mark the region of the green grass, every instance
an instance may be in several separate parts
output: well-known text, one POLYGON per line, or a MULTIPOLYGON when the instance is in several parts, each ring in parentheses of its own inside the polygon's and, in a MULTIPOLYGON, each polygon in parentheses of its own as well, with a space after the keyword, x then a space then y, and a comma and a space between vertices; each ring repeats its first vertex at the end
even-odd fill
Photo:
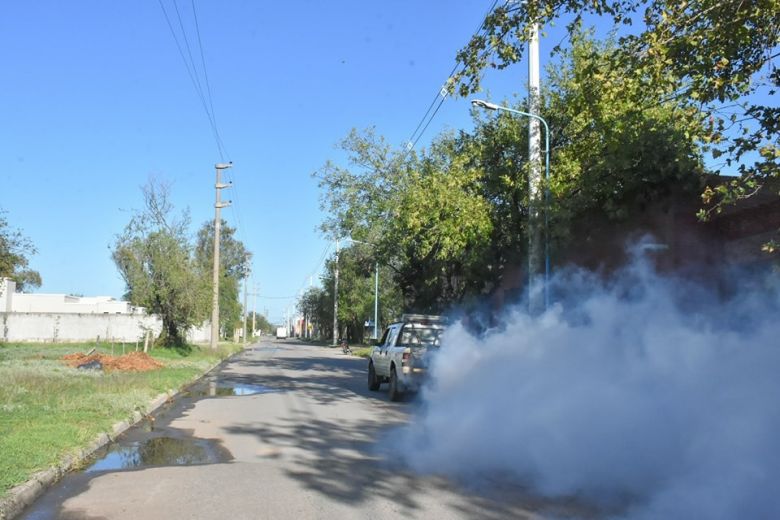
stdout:
POLYGON ((371 356, 371 352, 373 347, 353 347, 352 350, 354 356, 365 358, 369 358, 371 356))
MULTIPOLYGON (((110 430, 113 424, 131 416, 134 411, 144 409, 151 399, 163 392, 179 388, 204 372, 220 360, 239 350, 241 345, 223 345, 215 352, 206 347, 174 350, 155 348, 150 354, 165 364, 163 369, 140 373, 84 371, 68 367, 60 359, 65 354, 90 350, 95 344, 0 344, 0 497, 12 487, 25 481, 34 473, 58 463, 65 456, 76 452, 94 440, 99 433, 110 430)), ((111 344, 100 344, 97 349, 100 353, 111 354, 111 344)), ((122 344, 114 346, 114 355, 122 354, 122 344)), ((124 352, 134 351, 135 345, 127 344, 124 352)))

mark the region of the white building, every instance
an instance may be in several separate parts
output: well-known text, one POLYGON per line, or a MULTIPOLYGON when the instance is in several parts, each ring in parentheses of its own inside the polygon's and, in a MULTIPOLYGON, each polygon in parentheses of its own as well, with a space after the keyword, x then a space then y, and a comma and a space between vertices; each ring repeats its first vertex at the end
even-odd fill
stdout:
POLYGON ((62 294, 39 294, 17 293, 15 281, 3 277, 0 281, 0 312, 30 313, 87 314, 118 314, 145 315, 145 308, 132 306, 130 302, 118 300, 112 297, 106 296, 85 297, 62 294))

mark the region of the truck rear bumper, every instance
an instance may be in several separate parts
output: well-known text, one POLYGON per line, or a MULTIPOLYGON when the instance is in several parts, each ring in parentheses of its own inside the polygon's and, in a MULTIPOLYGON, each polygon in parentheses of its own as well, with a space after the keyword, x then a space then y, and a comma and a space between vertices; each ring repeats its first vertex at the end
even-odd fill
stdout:
POLYGON ((402 367, 401 371, 398 375, 399 380, 402 384, 405 390, 413 391, 418 390, 424 381, 426 373, 426 369, 422 368, 402 367))

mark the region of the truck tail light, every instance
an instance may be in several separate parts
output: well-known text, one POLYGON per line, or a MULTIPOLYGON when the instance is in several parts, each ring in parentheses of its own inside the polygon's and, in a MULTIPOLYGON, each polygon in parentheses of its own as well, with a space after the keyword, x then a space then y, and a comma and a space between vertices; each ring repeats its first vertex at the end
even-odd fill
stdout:
POLYGON ((411 362, 411 353, 408 351, 402 353, 402 365, 405 366, 409 366, 411 362))

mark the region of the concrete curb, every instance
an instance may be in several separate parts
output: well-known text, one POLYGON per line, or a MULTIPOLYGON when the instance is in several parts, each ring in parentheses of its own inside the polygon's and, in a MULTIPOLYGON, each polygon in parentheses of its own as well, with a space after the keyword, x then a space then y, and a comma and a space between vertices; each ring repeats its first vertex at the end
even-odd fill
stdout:
POLYGON ((243 351, 239 351, 225 359, 219 361, 210 367, 201 374, 183 385, 179 391, 172 390, 158 395, 147 405, 144 412, 136 411, 127 419, 113 425, 110 432, 100 433, 93 442, 73 455, 65 457, 60 463, 48 469, 34 474, 28 481, 9 490, 6 496, 0 500, 0 520, 12 520, 21 513, 48 489, 70 471, 78 467, 88 458, 98 450, 113 441, 123 433, 178 395, 181 391, 221 366, 243 351))

